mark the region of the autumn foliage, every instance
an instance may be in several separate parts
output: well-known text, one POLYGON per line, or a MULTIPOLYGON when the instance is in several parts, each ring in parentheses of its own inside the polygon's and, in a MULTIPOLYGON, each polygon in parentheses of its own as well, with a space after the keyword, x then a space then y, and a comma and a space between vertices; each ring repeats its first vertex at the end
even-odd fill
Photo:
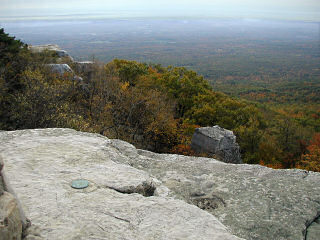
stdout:
POLYGON ((310 144, 307 148, 307 153, 303 155, 302 154, 302 159, 300 165, 299 163, 299 167, 307 170, 320 172, 320 133, 316 133, 313 137, 310 143, 310 144))
POLYGON ((311 119, 298 112, 289 112, 279 109, 262 108, 251 102, 233 98, 215 91, 204 78, 193 71, 180 67, 154 65, 116 59, 106 64, 96 63, 92 74, 82 74, 83 81, 75 81, 71 75, 60 76, 52 73, 45 67, 45 63, 58 61, 52 53, 32 54, 24 44, 0 30, 1 59, 0 64, 0 129, 9 130, 33 128, 64 127, 103 134, 108 137, 121 139, 129 142, 140 148, 165 153, 173 153, 193 156, 198 155, 190 147, 192 135, 196 127, 217 125, 234 131, 241 149, 242 159, 247 163, 264 165, 275 168, 290 168, 297 167, 314 171, 320 171, 320 133, 315 134, 309 143, 314 130, 306 127, 309 120, 317 128, 318 112, 313 114, 311 119))

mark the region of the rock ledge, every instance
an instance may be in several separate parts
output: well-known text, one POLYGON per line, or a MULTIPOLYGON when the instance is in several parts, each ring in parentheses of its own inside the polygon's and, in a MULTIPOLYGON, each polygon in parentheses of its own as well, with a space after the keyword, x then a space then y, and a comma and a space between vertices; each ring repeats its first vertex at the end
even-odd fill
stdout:
POLYGON ((21 201, 22 207, 32 224, 28 231, 27 240, 49 239, 84 239, 142 239, 226 239, 235 240, 240 239, 234 235, 211 214, 181 200, 168 197, 170 190, 158 180, 145 171, 137 169, 127 164, 119 163, 120 159, 126 161, 127 157, 112 145, 112 141, 99 135, 79 132, 68 129, 45 129, 41 130, 28 130, 8 132, 0 132, 0 151, 5 163, 4 170, 14 190, 21 201), (89 187, 84 189, 73 189, 70 185, 72 181, 79 178, 89 180, 89 187))

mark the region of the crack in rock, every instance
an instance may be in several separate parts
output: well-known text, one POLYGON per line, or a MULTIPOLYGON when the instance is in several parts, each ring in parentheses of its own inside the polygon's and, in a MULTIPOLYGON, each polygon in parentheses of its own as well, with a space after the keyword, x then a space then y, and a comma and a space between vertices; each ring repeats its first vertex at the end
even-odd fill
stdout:
POLYGON ((317 212, 317 214, 315 218, 309 223, 306 224, 306 228, 304 232, 304 240, 311 240, 316 239, 316 238, 320 233, 320 212, 317 212))
POLYGON ((220 197, 216 195, 213 194, 212 196, 194 196, 190 198, 190 199, 192 203, 193 204, 203 210, 212 210, 216 209, 220 206, 224 206, 225 208, 226 204, 225 201, 220 197))
POLYGON ((103 212, 103 214, 107 215, 121 221, 126 222, 130 224, 132 223, 128 220, 114 215, 114 214, 107 212, 103 212))
POLYGON ((130 194, 137 193, 142 195, 146 197, 154 196, 154 191, 155 193, 156 188, 152 182, 151 183, 147 182, 143 182, 143 183, 137 186, 130 186, 122 188, 112 187, 107 187, 114 190, 120 193, 126 194, 130 194))

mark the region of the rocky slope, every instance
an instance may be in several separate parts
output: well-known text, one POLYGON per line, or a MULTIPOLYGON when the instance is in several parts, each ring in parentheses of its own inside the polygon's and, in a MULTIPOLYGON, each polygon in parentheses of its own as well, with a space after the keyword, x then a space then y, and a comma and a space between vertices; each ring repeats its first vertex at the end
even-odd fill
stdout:
POLYGON ((154 153, 137 149, 125 142, 106 138, 96 134, 85 133, 67 129, 43 129, 6 132, 0 132, 0 153, 5 165, 3 170, 22 205, 23 210, 32 223, 27 239, 242 239, 316 239, 319 235, 320 191, 320 174, 298 170, 273 170, 262 166, 239 164, 228 164, 211 159, 154 153), (71 182, 79 178, 89 180, 89 187, 78 190, 70 187, 71 182))

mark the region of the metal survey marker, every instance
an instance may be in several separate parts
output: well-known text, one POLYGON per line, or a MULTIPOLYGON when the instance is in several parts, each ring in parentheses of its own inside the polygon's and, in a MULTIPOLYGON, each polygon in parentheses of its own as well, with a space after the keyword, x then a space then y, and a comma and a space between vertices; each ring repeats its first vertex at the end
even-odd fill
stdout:
POLYGON ((79 189, 83 189, 88 187, 89 186, 89 182, 87 180, 83 179, 80 179, 72 181, 71 186, 72 188, 79 189))

